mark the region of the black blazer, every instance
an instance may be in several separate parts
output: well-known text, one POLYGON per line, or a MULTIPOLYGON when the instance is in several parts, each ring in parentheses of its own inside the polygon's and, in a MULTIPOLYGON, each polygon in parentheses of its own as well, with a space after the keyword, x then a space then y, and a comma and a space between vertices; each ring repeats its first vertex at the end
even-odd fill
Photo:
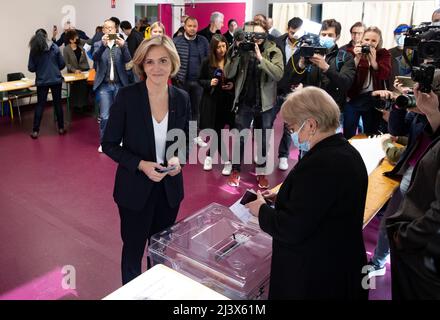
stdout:
POLYGON ((274 209, 266 205, 262 206, 259 212, 259 221, 261 229, 273 237, 273 249, 269 299, 368 299, 368 291, 362 289, 362 267, 366 265, 367 261, 362 232, 364 211, 368 180, 366 168, 360 155, 339 133, 316 144, 298 163, 291 171, 280 189, 274 209))
MULTIPOLYGON (((143 81, 120 89, 110 110, 110 114, 102 143, 103 152, 119 164, 117 168, 114 191, 115 202, 120 206, 137 211, 141 210, 149 199, 150 192, 155 182, 151 181, 145 174, 137 169, 141 160, 157 162, 156 156, 154 130, 146 85, 143 81), (123 147, 119 145, 123 140, 123 147)), ((166 150, 177 141, 182 147, 186 143, 186 153, 176 154, 184 165, 188 156, 189 140, 190 102, 188 93, 170 85, 169 90, 169 108, 168 131, 172 129, 182 129, 186 135, 185 141, 174 139, 174 141, 167 141, 166 150)), ((184 198, 183 181, 183 176, 180 174, 174 177, 167 176, 162 180, 170 207, 177 207, 184 198)))

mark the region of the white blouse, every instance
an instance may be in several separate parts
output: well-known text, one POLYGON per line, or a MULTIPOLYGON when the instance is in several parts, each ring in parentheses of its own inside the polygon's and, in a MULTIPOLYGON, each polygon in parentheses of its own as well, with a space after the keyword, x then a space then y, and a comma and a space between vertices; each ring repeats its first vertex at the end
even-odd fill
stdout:
POLYGON ((153 115, 152 118, 154 130, 155 142, 156 152, 156 158, 158 163, 160 164, 164 164, 165 162, 166 144, 168 125, 168 113, 167 113, 163 120, 159 123, 158 123, 154 117, 153 115))

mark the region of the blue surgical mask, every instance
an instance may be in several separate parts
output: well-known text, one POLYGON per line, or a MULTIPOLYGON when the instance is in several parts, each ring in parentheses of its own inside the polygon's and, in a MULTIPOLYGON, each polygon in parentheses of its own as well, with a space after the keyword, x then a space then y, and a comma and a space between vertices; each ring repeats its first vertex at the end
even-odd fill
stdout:
POLYGON ((294 144, 300 151, 307 152, 310 150, 310 142, 306 141, 305 141, 301 143, 299 141, 299 133, 304 126, 306 122, 305 120, 299 129, 299 130, 291 134, 291 137, 294 144))
POLYGON ((320 45, 328 49, 332 48, 335 44, 335 39, 330 37, 326 37, 328 36, 324 37, 320 37, 320 45))
POLYGON ((406 35, 397 35, 396 37, 395 35, 395 40, 397 44, 399 47, 403 47, 404 46, 405 36, 406 35))

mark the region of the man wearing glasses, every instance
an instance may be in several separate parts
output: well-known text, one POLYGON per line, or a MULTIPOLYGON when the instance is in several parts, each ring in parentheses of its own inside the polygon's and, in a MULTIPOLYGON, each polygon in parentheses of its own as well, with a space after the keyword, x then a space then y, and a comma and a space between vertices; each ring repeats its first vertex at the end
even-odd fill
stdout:
POLYGON ((357 23, 353 24, 351 28, 350 27, 351 41, 339 49, 349 52, 354 56, 353 50, 356 45, 356 44, 360 43, 364 33, 366 26, 361 22, 355 22, 357 23))

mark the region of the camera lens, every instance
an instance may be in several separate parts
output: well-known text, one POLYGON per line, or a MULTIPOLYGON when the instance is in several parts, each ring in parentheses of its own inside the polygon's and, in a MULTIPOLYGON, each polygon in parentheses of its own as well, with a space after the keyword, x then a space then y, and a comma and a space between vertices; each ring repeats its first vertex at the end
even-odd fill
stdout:
POLYGON ((415 108, 416 106, 416 101, 415 96, 411 94, 406 94, 408 95, 400 95, 396 100, 396 104, 399 109, 415 108))
POLYGON ((370 46, 364 45, 363 47, 362 45, 361 52, 363 54, 369 54, 370 52, 370 46))

